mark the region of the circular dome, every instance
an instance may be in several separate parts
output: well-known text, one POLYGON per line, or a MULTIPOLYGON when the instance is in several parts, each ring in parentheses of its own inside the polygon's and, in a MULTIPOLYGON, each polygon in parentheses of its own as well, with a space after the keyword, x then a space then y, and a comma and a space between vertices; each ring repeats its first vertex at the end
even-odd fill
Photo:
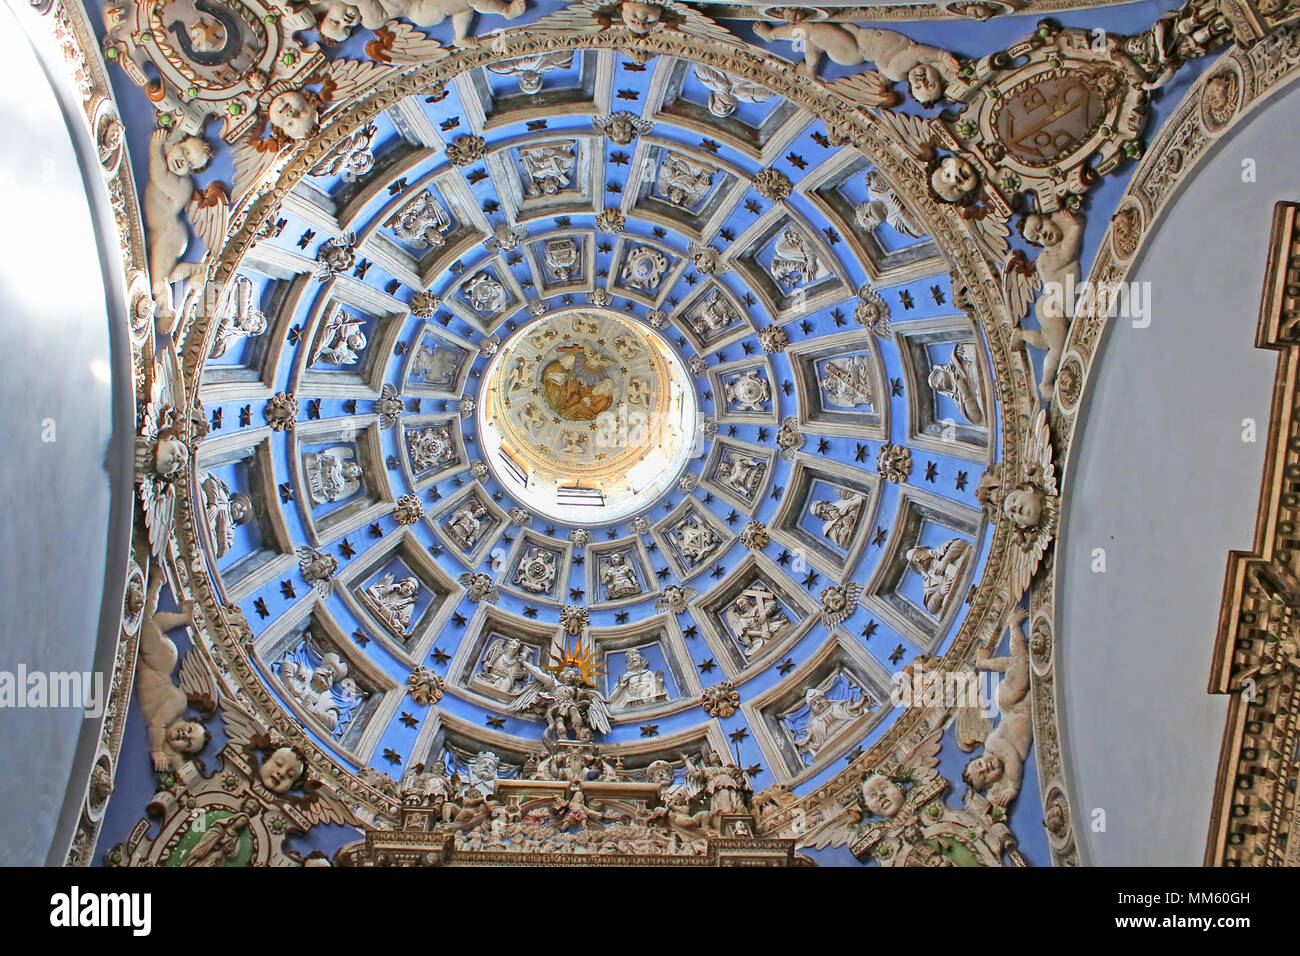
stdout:
POLYGON ((561 521, 587 526, 616 521, 653 504, 674 481, 693 450, 697 405, 690 379, 676 352, 652 329, 608 311, 584 309, 543 317, 522 327, 487 367, 479 410, 479 429, 486 460, 499 484, 526 507, 561 521))

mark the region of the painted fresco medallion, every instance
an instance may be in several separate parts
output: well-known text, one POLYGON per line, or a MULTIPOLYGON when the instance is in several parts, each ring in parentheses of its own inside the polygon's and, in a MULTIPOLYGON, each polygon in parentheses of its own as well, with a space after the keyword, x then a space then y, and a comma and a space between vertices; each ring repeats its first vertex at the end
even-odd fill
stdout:
POLYGON ((485 390, 478 407, 485 459, 500 483, 537 514, 578 523, 607 522, 647 507, 671 485, 689 457, 695 431, 696 403, 688 374, 674 350, 655 332, 635 319, 597 309, 579 309, 544 317, 522 327, 498 353, 484 376, 485 390))

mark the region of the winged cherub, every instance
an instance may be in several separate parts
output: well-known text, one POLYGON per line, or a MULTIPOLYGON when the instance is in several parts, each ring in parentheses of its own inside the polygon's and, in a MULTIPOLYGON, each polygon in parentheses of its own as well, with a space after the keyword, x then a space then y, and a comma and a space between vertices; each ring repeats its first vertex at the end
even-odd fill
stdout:
POLYGON ((1009 473, 1004 461, 991 465, 982 477, 975 491, 976 498, 992 519, 1009 525, 1012 538, 1010 593, 1012 600, 1018 600, 1023 595, 1056 531, 1060 507, 1059 494, 1052 457, 1053 453, 1046 409, 1040 409, 1022 434, 1021 449, 1022 471, 1018 477, 1009 473))
POLYGON ((159 128, 151 137, 149 149, 149 179, 145 189, 143 216, 149 239, 149 263, 153 284, 152 292, 159 317, 174 320, 185 310, 174 305, 171 292, 171 283, 189 279, 192 286, 206 274, 203 263, 182 262, 189 245, 189 231, 180 217, 184 212, 196 234, 209 250, 219 248, 224 239, 229 213, 229 207, 224 187, 216 182, 201 190, 194 186, 190 176, 206 168, 212 159, 212 149, 201 137, 159 128))
POLYGON ((1020 221, 1019 227, 1024 240, 1042 250, 1032 262, 1020 249, 1012 253, 1003 271, 1003 287, 1011 315, 1022 318, 1012 334, 1013 343, 1021 342, 1033 348, 1046 350, 1040 387, 1041 397, 1050 402, 1053 396, 1056 374, 1067 338, 1073 311, 1073 292, 1080 274, 1080 255, 1084 225, 1083 218, 1063 208, 1049 214, 1031 212, 1020 221), (1023 319, 1033 298, 1041 291, 1034 309, 1039 331, 1023 329, 1023 319))
POLYGON ((217 689, 196 655, 188 655, 181 665, 179 686, 172 683, 171 675, 179 660, 177 648, 166 632, 178 627, 193 625, 193 604, 187 601, 182 612, 158 612, 159 598, 164 579, 162 571, 155 565, 151 570, 141 628, 139 660, 136 673, 136 691, 149 726, 150 748, 154 768, 159 771, 170 769, 179 771, 185 762, 207 745, 210 735, 202 724, 185 716, 185 712, 191 701, 209 712, 215 708, 217 689))

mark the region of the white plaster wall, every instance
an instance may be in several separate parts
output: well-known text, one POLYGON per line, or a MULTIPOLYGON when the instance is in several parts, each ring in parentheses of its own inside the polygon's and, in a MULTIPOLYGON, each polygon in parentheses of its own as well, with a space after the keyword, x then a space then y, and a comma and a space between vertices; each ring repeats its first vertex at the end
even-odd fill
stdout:
POLYGON ((1065 747, 1084 862, 1097 865, 1199 865, 1202 860, 1227 701, 1206 692, 1228 550, 1252 545, 1276 355, 1253 347, 1272 208, 1277 200, 1300 198, 1300 86, 1294 86, 1259 109, 1214 154, 1169 210, 1132 277, 1150 283, 1153 312, 1149 329, 1120 319, 1104 342, 1075 449, 1061 559, 1059 634, 1065 747), (1092 573, 1092 550, 1106 548, 1106 574, 1092 573), (1242 443, 1242 421, 1257 421, 1258 442, 1242 443), (1242 159, 1257 161, 1257 182, 1242 182, 1242 159), (1089 830, 1094 807, 1105 810, 1105 832, 1089 830))
MULTIPOLYGON (((129 489, 130 408, 122 403, 130 388, 125 356, 110 346, 108 296, 83 168, 100 175, 74 147, 67 123, 81 123, 79 100, 59 100, 23 30, 37 14, 0 5, 0 113, 6 120, 0 144, 0 198, 6 217, 0 238, 0 339, 4 344, 4 374, 0 376, 0 481, 5 506, 0 524, 0 672, 99 672, 105 688, 123 587, 110 594, 105 574, 124 576, 129 489), (123 427, 113 434, 114 415, 123 427)), ((77 816, 99 725, 85 718, 80 708, 2 706, 0 718, 0 865, 60 863, 77 816)), ((53 39, 34 30, 44 58, 63 70, 62 56, 53 39)), ((64 94, 71 78, 59 77, 64 94)))

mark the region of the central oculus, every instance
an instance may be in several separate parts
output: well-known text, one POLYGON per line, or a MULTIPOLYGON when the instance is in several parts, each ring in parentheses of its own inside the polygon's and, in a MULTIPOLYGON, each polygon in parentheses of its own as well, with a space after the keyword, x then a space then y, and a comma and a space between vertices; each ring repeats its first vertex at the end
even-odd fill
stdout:
POLYGON ((694 449, 697 407, 691 380, 675 351, 652 329, 620 314, 597 309, 576 309, 542 317, 522 327, 493 358, 484 375, 485 388, 477 407, 480 447, 496 481, 526 509, 558 523, 585 526, 614 522, 652 505, 675 481, 694 449))

